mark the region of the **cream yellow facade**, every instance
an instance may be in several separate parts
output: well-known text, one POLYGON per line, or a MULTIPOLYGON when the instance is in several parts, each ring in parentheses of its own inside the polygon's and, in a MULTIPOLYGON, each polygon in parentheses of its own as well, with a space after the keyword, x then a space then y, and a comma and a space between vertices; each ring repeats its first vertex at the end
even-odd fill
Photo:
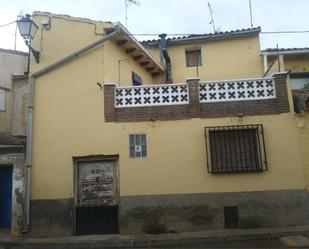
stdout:
MULTIPOLYGON (((33 45, 40 53, 40 63, 36 64, 33 60, 31 64, 31 73, 35 72, 73 53, 97 40, 106 34, 105 29, 111 28, 113 24, 109 22, 98 22, 86 19, 76 18, 60 15, 53 15, 49 13, 34 13, 34 20, 37 24, 41 24, 33 41, 33 45), (45 29, 41 23, 48 19, 50 23, 50 29, 45 29)), ((133 71, 141 76, 145 84, 154 82, 153 77, 140 66, 139 63, 126 53, 125 50, 118 48, 115 41, 109 40, 97 49, 98 57, 96 61, 96 66, 100 73, 99 77, 96 78, 97 82, 118 82, 120 77, 120 84, 132 84, 131 73, 133 71)), ((85 67, 84 73, 88 75, 87 66, 92 67, 93 63, 91 63, 85 67)))
MULTIPOLYGON (((57 200, 74 199, 74 167, 73 158, 91 155, 118 155, 120 197, 150 196, 216 193, 282 191, 304 190, 305 186, 303 164, 307 159, 302 157, 297 122, 293 111, 290 90, 289 95, 290 112, 271 115, 258 115, 239 117, 205 118, 195 118, 183 120, 132 122, 105 122, 104 109, 104 91, 98 87, 97 82, 106 83, 116 83, 121 86, 131 85, 131 72, 135 72, 141 76, 145 84, 156 84, 164 81, 164 73, 155 77, 140 66, 140 62, 134 59, 113 40, 109 40, 84 54, 35 79, 35 92, 34 99, 31 192, 31 202, 43 200, 57 200), (210 126, 243 125, 246 124, 263 124, 268 171, 256 173, 212 174, 207 172, 205 146, 204 127, 210 126), (147 134, 147 158, 129 158, 129 134, 142 133, 147 134)), ((231 38, 188 45, 178 45, 167 48, 172 61, 172 78, 175 83, 185 82, 187 78, 196 77, 196 68, 186 67, 185 48, 197 46, 201 48, 202 66, 198 68, 200 80, 217 80, 262 77, 263 67, 258 36, 231 38)), ((32 73, 83 47, 104 35, 102 30, 111 26, 111 23, 104 23, 44 13, 36 13, 33 18, 39 25, 45 17, 51 18, 51 30, 46 30, 41 25, 32 46, 41 51, 41 62, 37 65, 32 59, 31 66, 32 73)), ((149 49, 150 53, 160 61, 159 50, 149 49)), ((307 141, 307 135, 303 131, 302 140, 307 141)), ((309 175, 305 169, 306 180, 309 175)))
MULTIPOLYGON (((221 40, 207 41, 202 43, 198 42, 196 43, 168 46, 167 50, 171 58, 172 66, 172 78, 174 82, 186 82, 186 79, 191 78, 198 77, 202 80, 220 80, 229 79, 250 78, 261 77, 263 74, 263 70, 262 59, 259 55, 260 51, 259 36, 253 36, 255 37, 241 38, 226 38, 221 40), (198 47, 201 51, 201 61, 202 65, 197 68, 195 67, 187 67, 185 53, 186 49, 192 49, 198 47)), ((149 51, 155 55, 158 60, 160 59, 159 48, 150 48, 149 51)))

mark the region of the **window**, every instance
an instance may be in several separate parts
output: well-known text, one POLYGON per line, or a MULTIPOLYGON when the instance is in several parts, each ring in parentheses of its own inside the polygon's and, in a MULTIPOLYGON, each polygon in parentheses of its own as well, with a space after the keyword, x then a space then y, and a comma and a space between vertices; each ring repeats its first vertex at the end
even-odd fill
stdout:
POLYGON ((185 53, 186 57, 186 63, 187 67, 201 66, 202 65, 201 56, 201 49, 199 48, 195 48, 193 49, 186 49, 185 53))
POLYGON ((0 88, 0 111, 5 111, 5 90, 0 88))
POLYGON ((132 82, 133 86, 139 86, 143 84, 142 78, 137 74, 134 72, 132 72, 132 82))
POLYGON ((239 125, 237 126, 228 126, 206 127, 205 130, 206 144, 207 162, 208 172, 213 173, 245 172, 257 172, 267 170, 266 156, 264 147, 263 126, 261 125, 239 125))
POLYGON ((146 157, 147 155, 147 147, 146 138, 146 134, 130 134, 129 137, 130 155, 131 158, 146 157))

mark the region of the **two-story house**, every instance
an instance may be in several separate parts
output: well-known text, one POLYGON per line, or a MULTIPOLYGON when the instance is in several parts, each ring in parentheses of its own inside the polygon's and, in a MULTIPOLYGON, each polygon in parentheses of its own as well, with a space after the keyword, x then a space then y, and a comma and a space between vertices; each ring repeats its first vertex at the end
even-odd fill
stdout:
POLYGON ((287 86, 288 78, 285 72, 263 78, 263 59, 260 55, 259 28, 168 39, 162 34, 160 39, 141 43, 119 23, 100 22, 79 18, 40 12, 34 12, 33 19, 40 28, 32 44, 40 53, 40 64, 31 59, 29 84, 31 90, 28 114, 29 122, 26 165, 27 171, 25 194, 25 223, 23 229, 33 235, 61 235, 103 233, 156 233, 190 231, 219 228, 284 226, 308 223, 307 207, 308 195, 305 189, 303 166, 291 94, 287 86))

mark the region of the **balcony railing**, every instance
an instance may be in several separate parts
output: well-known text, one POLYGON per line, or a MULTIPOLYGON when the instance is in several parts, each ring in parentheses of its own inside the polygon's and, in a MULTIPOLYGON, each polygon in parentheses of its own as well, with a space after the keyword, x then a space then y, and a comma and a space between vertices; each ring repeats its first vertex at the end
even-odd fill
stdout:
POLYGON ((119 87, 115 88, 115 108, 132 107, 158 106, 173 105, 178 105, 189 104, 188 88, 188 84, 167 84, 165 85, 151 85, 143 86, 123 87, 119 87))
POLYGON ((199 83, 199 99, 200 103, 221 102, 232 101, 255 100, 259 100, 276 98, 275 85, 273 78, 266 78, 264 79, 257 79, 239 80, 219 81, 203 82, 199 83))

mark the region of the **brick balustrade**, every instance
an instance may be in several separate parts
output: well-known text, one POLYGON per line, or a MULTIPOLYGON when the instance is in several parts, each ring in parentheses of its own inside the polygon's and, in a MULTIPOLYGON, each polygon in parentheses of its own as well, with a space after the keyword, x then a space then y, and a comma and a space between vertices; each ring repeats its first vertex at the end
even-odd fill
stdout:
POLYGON ((234 81, 221 81, 200 83, 194 82, 190 82, 186 84, 160 85, 133 87, 118 87, 114 84, 104 84, 104 110, 106 122, 133 122, 144 121, 167 120, 175 120, 195 118, 215 118, 246 115, 264 115, 277 114, 289 112, 289 106, 285 74, 276 74, 273 79, 251 79, 234 81), (125 91, 132 96, 128 99, 124 98, 125 91))

